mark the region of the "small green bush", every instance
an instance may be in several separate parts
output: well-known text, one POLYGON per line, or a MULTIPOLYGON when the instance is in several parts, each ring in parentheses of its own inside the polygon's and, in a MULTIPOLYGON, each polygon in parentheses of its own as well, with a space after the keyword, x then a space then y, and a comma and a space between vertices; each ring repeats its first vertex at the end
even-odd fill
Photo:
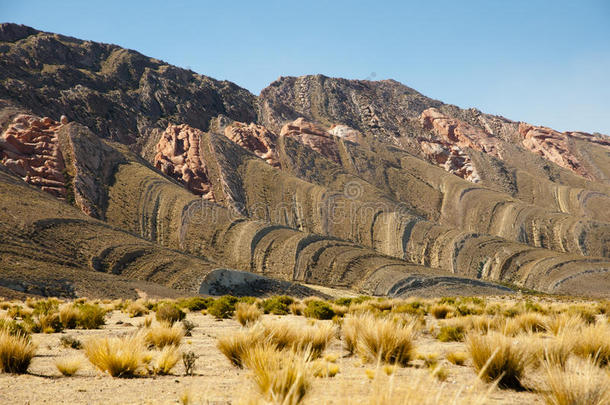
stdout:
POLYGON ((235 306, 237 302, 239 302, 238 298, 229 295, 225 295, 215 300, 213 304, 207 309, 207 313, 219 319, 228 319, 232 317, 235 310, 235 306))
POLYGON ((290 297, 286 296, 274 296, 263 301, 262 308, 265 314, 285 315, 289 313, 289 306, 294 303, 294 299, 290 297))
POLYGON ((178 305, 180 308, 187 309, 192 312, 199 311, 209 308, 214 302, 214 298, 210 297, 191 297, 187 298, 184 298, 178 301, 178 305))
POLYGON ((442 326, 437 337, 438 340, 442 342, 460 341, 464 341, 464 328, 461 326, 454 326, 446 325, 442 326))
POLYGON ((186 315, 177 305, 168 303, 164 303, 158 307, 156 313, 156 317, 157 321, 162 322, 166 322, 172 325, 176 322, 184 319, 186 315))
POLYGON ((0 319, 0 330, 6 330, 10 335, 15 336, 19 335, 22 336, 29 336, 28 330, 20 323, 14 320, 8 319, 0 319))
POLYGON ((98 329, 105 324, 105 320, 106 310, 99 305, 93 304, 83 303, 85 304, 78 304, 77 307, 80 313, 77 322, 77 326, 86 329, 98 329))
POLYGON ((336 315, 334 311, 328 302, 315 300, 309 302, 306 307, 303 314, 307 317, 312 318, 323 320, 330 320, 336 315))
POLYGON ((333 302, 336 304, 342 306, 349 307, 351 304, 353 300, 352 298, 344 297, 340 298, 338 298, 333 302))

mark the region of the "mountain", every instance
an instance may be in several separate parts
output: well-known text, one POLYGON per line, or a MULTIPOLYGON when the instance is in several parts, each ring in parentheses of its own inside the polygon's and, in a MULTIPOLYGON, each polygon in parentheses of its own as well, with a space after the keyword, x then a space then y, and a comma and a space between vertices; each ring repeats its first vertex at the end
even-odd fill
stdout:
POLYGON ((315 286, 348 289, 364 294, 397 296, 418 295, 508 294, 518 287, 570 295, 610 296, 610 136, 558 131, 450 105, 429 98, 397 82, 335 79, 322 76, 281 77, 256 96, 235 84, 206 77, 116 46, 79 40, 14 24, 0 25, 0 214, 2 218, 0 292, 73 296, 135 296, 141 291, 162 296, 215 291, 260 294, 289 290, 298 295, 317 294, 315 286))

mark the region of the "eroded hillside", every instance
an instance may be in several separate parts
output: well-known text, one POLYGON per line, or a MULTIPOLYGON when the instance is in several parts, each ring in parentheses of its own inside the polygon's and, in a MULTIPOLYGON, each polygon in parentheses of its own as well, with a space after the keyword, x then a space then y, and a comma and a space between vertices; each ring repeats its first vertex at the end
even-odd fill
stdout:
POLYGON ((610 139, 605 135, 558 131, 441 103, 395 81, 360 81, 313 76, 279 78, 257 97, 230 82, 221 82, 115 46, 70 38, 4 23, 0 29, 0 156, 3 222, 3 262, 8 272, 0 278, 0 287, 17 288, 19 277, 37 285, 36 294, 78 294, 96 289, 93 279, 124 283, 122 294, 134 294, 134 280, 174 291, 197 292, 207 276, 221 269, 246 271, 284 282, 301 282, 377 295, 505 293, 496 281, 554 293, 597 295, 610 294, 610 139), (50 263, 43 280, 66 280, 68 287, 44 290, 36 279, 36 267, 50 263))

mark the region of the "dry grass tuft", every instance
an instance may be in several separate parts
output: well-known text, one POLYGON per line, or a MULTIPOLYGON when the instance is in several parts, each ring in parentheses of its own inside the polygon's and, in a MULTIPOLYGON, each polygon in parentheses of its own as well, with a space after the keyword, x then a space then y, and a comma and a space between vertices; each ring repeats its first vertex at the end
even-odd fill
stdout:
POLYGON ((466 345, 474 366, 482 379, 489 382, 498 380, 498 385, 503 388, 522 389, 521 381, 526 367, 529 363, 531 358, 524 348, 516 344, 509 338, 499 333, 494 332, 487 335, 483 335, 471 334, 467 336, 466 345))
POLYGON ((254 346, 259 345, 264 342, 264 336, 262 328, 257 326, 249 330, 244 330, 226 335, 218 339, 217 347, 234 366, 242 368, 244 364, 244 358, 247 352, 254 346))
POLYGON ((439 304, 431 307, 429 311, 436 319, 443 319, 447 318, 447 316, 453 313, 453 309, 451 306, 444 304, 439 304))
POLYGON ((337 332, 336 328, 332 323, 326 322, 315 322, 305 326, 295 322, 282 320, 282 321, 265 322, 261 325, 265 339, 275 345, 279 350, 288 349, 297 352, 307 351, 313 359, 320 356, 335 336, 337 332))
POLYGON ((72 376, 81 368, 82 364, 82 359, 77 357, 72 357, 74 358, 57 359, 54 364, 60 373, 64 376, 72 376))
POLYGON ((181 358, 181 354, 175 346, 165 346, 156 358, 153 365, 152 369, 152 373, 158 375, 168 375, 171 371, 176 365, 181 358))
POLYGON ((602 323, 594 324, 585 327, 577 333, 571 333, 573 349, 575 354, 583 358, 593 358, 601 366, 610 364, 610 325, 602 323))
POLYGON ((21 374, 26 373, 31 361, 35 354, 36 350, 36 345, 32 343, 28 337, 21 334, 11 335, 8 330, 2 328, 0 331, 0 368, 3 372, 21 374))
POLYGON ((185 329, 177 325, 172 326, 160 325, 160 326, 149 328, 145 334, 145 340, 146 344, 160 349, 170 345, 177 346, 179 345, 185 333, 185 329))
POLYGON ((551 363, 545 362, 544 367, 546 374, 546 392, 544 396, 546 404, 551 405, 601 405, 610 403, 610 379, 606 372, 599 369, 593 361, 581 361, 575 362, 570 362, 568 367, 564 368, 557 367, 551 363))
POLYGON ((103 372, 106 372, 114 377, 131 377, 140 371, 145 365, 145 345, 142 337, 138 335, 133 335, 124 337, 103 337, 94 338, 85 343, 84 348, 85 355, 93 365, 103 372))
POLYGON ((448 354, 447 354, 446 358, 450 363, 461 366, 464 365, 467 359, 467 353, 463 352, 452 352, 448 354))
POLYGON ((418 326, 417 320, 398 322, 383 318, 376 318, 371 315, 363 315, 359 316, 346 318, 343 328, 344 339, 349 348, 353 349, 355 347, 363 361, 372 362, 381 361, 388 364, 398 364, 404 366, 413 358, 415 346, 414 342, 418 326))
POLYGON ((278 404, 298 404, 302 402, 311 386, 311 372, 307 363, 310 358, 308 353, 281 352, 269 345, 260 345, 249 348, 243 363, 252 371, 252 377, 259 392, 265 400, 278 404))
POLYGON ((247 326, 253 324, 261 318, 262 312, 256 304, 238 303, 236 306, 234 317, 243 326, 247 326))

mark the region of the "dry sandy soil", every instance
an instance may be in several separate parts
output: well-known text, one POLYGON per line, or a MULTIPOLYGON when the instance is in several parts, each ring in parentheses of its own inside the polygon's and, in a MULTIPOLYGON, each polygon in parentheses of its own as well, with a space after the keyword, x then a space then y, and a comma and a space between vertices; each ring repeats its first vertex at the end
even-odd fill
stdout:
MULTIPOLYGON (((183 366, 180 362, 168 376, 144 377, 127 379, 113 378, 96 370, 85 358, 81 350, 64 348, 59 341, 62 336, 70 335, 84 341, 94 336, 125 335, 136 331, 143 318, 132 318, 118 310, 107 314, 106 326, 99 330, 67 330, 62 333, 46 334, 33 334, 32 338, 39 348, 26 375, 0 374, 0 403, 27 404, 171 404, 180 403, 180 399, 186 392, 194 403, 226 404, 238 403, 254 395, 254 388, 247 370, 240 370, 231 365, 216 347, 218 337, 238 331, 242 327, 233 319, 220 321, 211 316, 196 312, 188 313, 187 318, 197 325, 190 337, 184 337, 181 346, 182 351, 192 350, 199 355, 195 376, 185 376, 183 366), (72 377, 63 377, 53 364, 58 358, 75 356, 83 358, 83 367, 72 377)), ((341 371, 333 378, 315 378, 312 388, 306 399, 306 403, 320 404, 368 403, 376 388, 390 383, 387 376, 378 367, 375 380, 366 375, 376 369, 374 365, 362 365, 357 356, 348 356, 339 339, 335 339, 325 353, 337 355, 336 363, 341 371)), ((440 363, 448 372, 448 378, 442 383, 446 394, 469 388, 477 381, 475 372, 468 360, 464 366, 453 365, 444 358, 449 352, 466 350, 463 342, 440 343, 433 335, 439 321, 430 316, 426 316, 427 325, 416 339, 417 352, 422 354, 435 353, 439 355, 440 363)), ((535 392, 492 389, 487 404, 533 404, 544 403, 542 397, 535 392)), ((415 360, 410 367, 397 369, 391 383, 396 387, 412 383, 414 379, 430 376, 430 371, 421 364, 422 360, 415 360)), ((280 318, 293 321, 297 325, 305 325, 308 320, 303 317, 290 315, 286 316, 264 315, 264 319, 280 318)), ((482 391, 489 389, 490 385, 482 384, 475 390, 482 391)), ((430 386, 421 386, 421 395, 426 395, 430 386)))

